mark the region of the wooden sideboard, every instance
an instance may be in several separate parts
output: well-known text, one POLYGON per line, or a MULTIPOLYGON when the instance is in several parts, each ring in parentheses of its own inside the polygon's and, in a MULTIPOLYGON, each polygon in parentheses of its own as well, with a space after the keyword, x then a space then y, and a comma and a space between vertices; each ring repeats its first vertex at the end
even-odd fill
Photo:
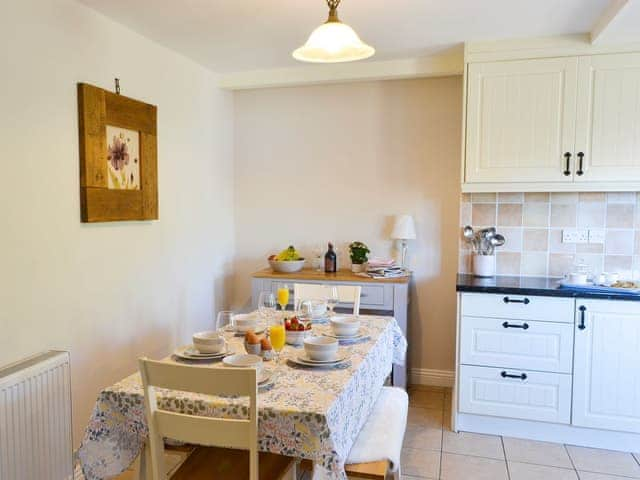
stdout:
MULTIPOLYGON (((409 289, 410 277, 383 279, 373 279, 357 275, 348 270, 340 270, 336 273, 327 273, 310 269, 306 269, 293 273, 277 273, 268 268, 257 272, 252 275, 252 307, 257 309, 259 293, 265 291, 271 291, 275 293, 280 283, 342 284, 349 285, 360 285, 362 289, 360 309, 362 313, 382 314, 393 315, 407 339, 407 316, 409 300, 409 289)), ((404 366, 394 365, 392 377, 393 385, 406 388, 407 382, 407 368, 406 361, 404 366)))

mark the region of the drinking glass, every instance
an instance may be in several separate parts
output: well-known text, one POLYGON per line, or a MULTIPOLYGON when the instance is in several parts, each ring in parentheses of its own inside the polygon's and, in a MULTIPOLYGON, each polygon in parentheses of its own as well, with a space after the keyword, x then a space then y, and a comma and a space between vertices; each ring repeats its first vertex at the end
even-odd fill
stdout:
POLYGON ((233 313, 232 311, 221 311, 218 312, 215 326, 215 330, 222 334, 228 327, 232 325, 233 313))
POLYGON ((261 292, 259 296, 258 305, 258 309, 261 317, 266 321, 270 319, 275 315, 276 307, 276 299, 274 294, 270 292, 261 292))
POLYGON ((325 287, 326 295, 326 299, 328 306, 330 310, 330 316, 334 316, 334 310, 335 306, 339 303, 339 298, 338 287, 329 285, 325 287))
POLYGON ((289 288, 287 284, 282 284, 278 286, 277 293, 277 300, 283 312, 285 311, 289 301, 289 288))
POLYGON ((270 322, 269 329, 269 337, 272 347, 276 353, 276 364, 280 364, 280 354, 285 345, 286 337, 286 333, 284 323, 284 319, 274 319, 270 322))
POLYGON ((312 322, 313 314, 313 301, 309 300, 302 300, 299 305, 298 318, 300 323, 304 325, 306 332, 308 327, 312 322))

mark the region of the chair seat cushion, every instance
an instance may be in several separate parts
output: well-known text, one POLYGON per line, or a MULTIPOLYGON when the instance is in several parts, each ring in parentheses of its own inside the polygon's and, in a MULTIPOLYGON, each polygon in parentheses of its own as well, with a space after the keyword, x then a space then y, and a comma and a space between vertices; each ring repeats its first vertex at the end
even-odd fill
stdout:
POLYGON ((383 387, 370 415, 358 436, 348 456, 346 464, 353 464, 390 460, 392 472, 396 470, 400 462, 401 451, 406 427, 408 411, 408 395, 403 389, 392 387, 383 387))

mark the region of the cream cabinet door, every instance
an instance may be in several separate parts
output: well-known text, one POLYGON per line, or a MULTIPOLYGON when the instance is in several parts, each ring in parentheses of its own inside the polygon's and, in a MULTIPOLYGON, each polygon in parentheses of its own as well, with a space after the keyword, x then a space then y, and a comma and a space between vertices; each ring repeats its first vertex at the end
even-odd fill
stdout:
POLYGON ((640 303, 634 301, 578 300, 576 310, 574 361, 572 423, 577 426, 633 432, 640 432, 640 303))
POLYGON ((542 59, 469 64, 467 78, 468 84, 465 163, 465 183, 572 182, 574 155, 569 159, 570 164, 567 170, 565 152, 574 153, 578 57, 542 59))
POLYGON ((640 53, 629 53, 580 57, 578 79, 578 103, 576 121, 576 155, 575 182, 640 182, 640 53), (582 169, 580 169, 580 157, 582 157, 582 169))

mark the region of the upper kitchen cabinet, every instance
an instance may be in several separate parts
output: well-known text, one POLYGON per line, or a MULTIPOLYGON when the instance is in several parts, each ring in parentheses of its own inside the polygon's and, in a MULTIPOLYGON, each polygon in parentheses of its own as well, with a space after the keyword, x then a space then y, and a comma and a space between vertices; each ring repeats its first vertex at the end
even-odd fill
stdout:
POLYGON ((614 53, 577 43, 558 48, 547 42, 541 46, 531 43, 514 50, 500 49, 494 44, 489 48, 466 51, 465 116, 462 190, 466 192, 535 191, 640 191, 640 52, 614 53))

